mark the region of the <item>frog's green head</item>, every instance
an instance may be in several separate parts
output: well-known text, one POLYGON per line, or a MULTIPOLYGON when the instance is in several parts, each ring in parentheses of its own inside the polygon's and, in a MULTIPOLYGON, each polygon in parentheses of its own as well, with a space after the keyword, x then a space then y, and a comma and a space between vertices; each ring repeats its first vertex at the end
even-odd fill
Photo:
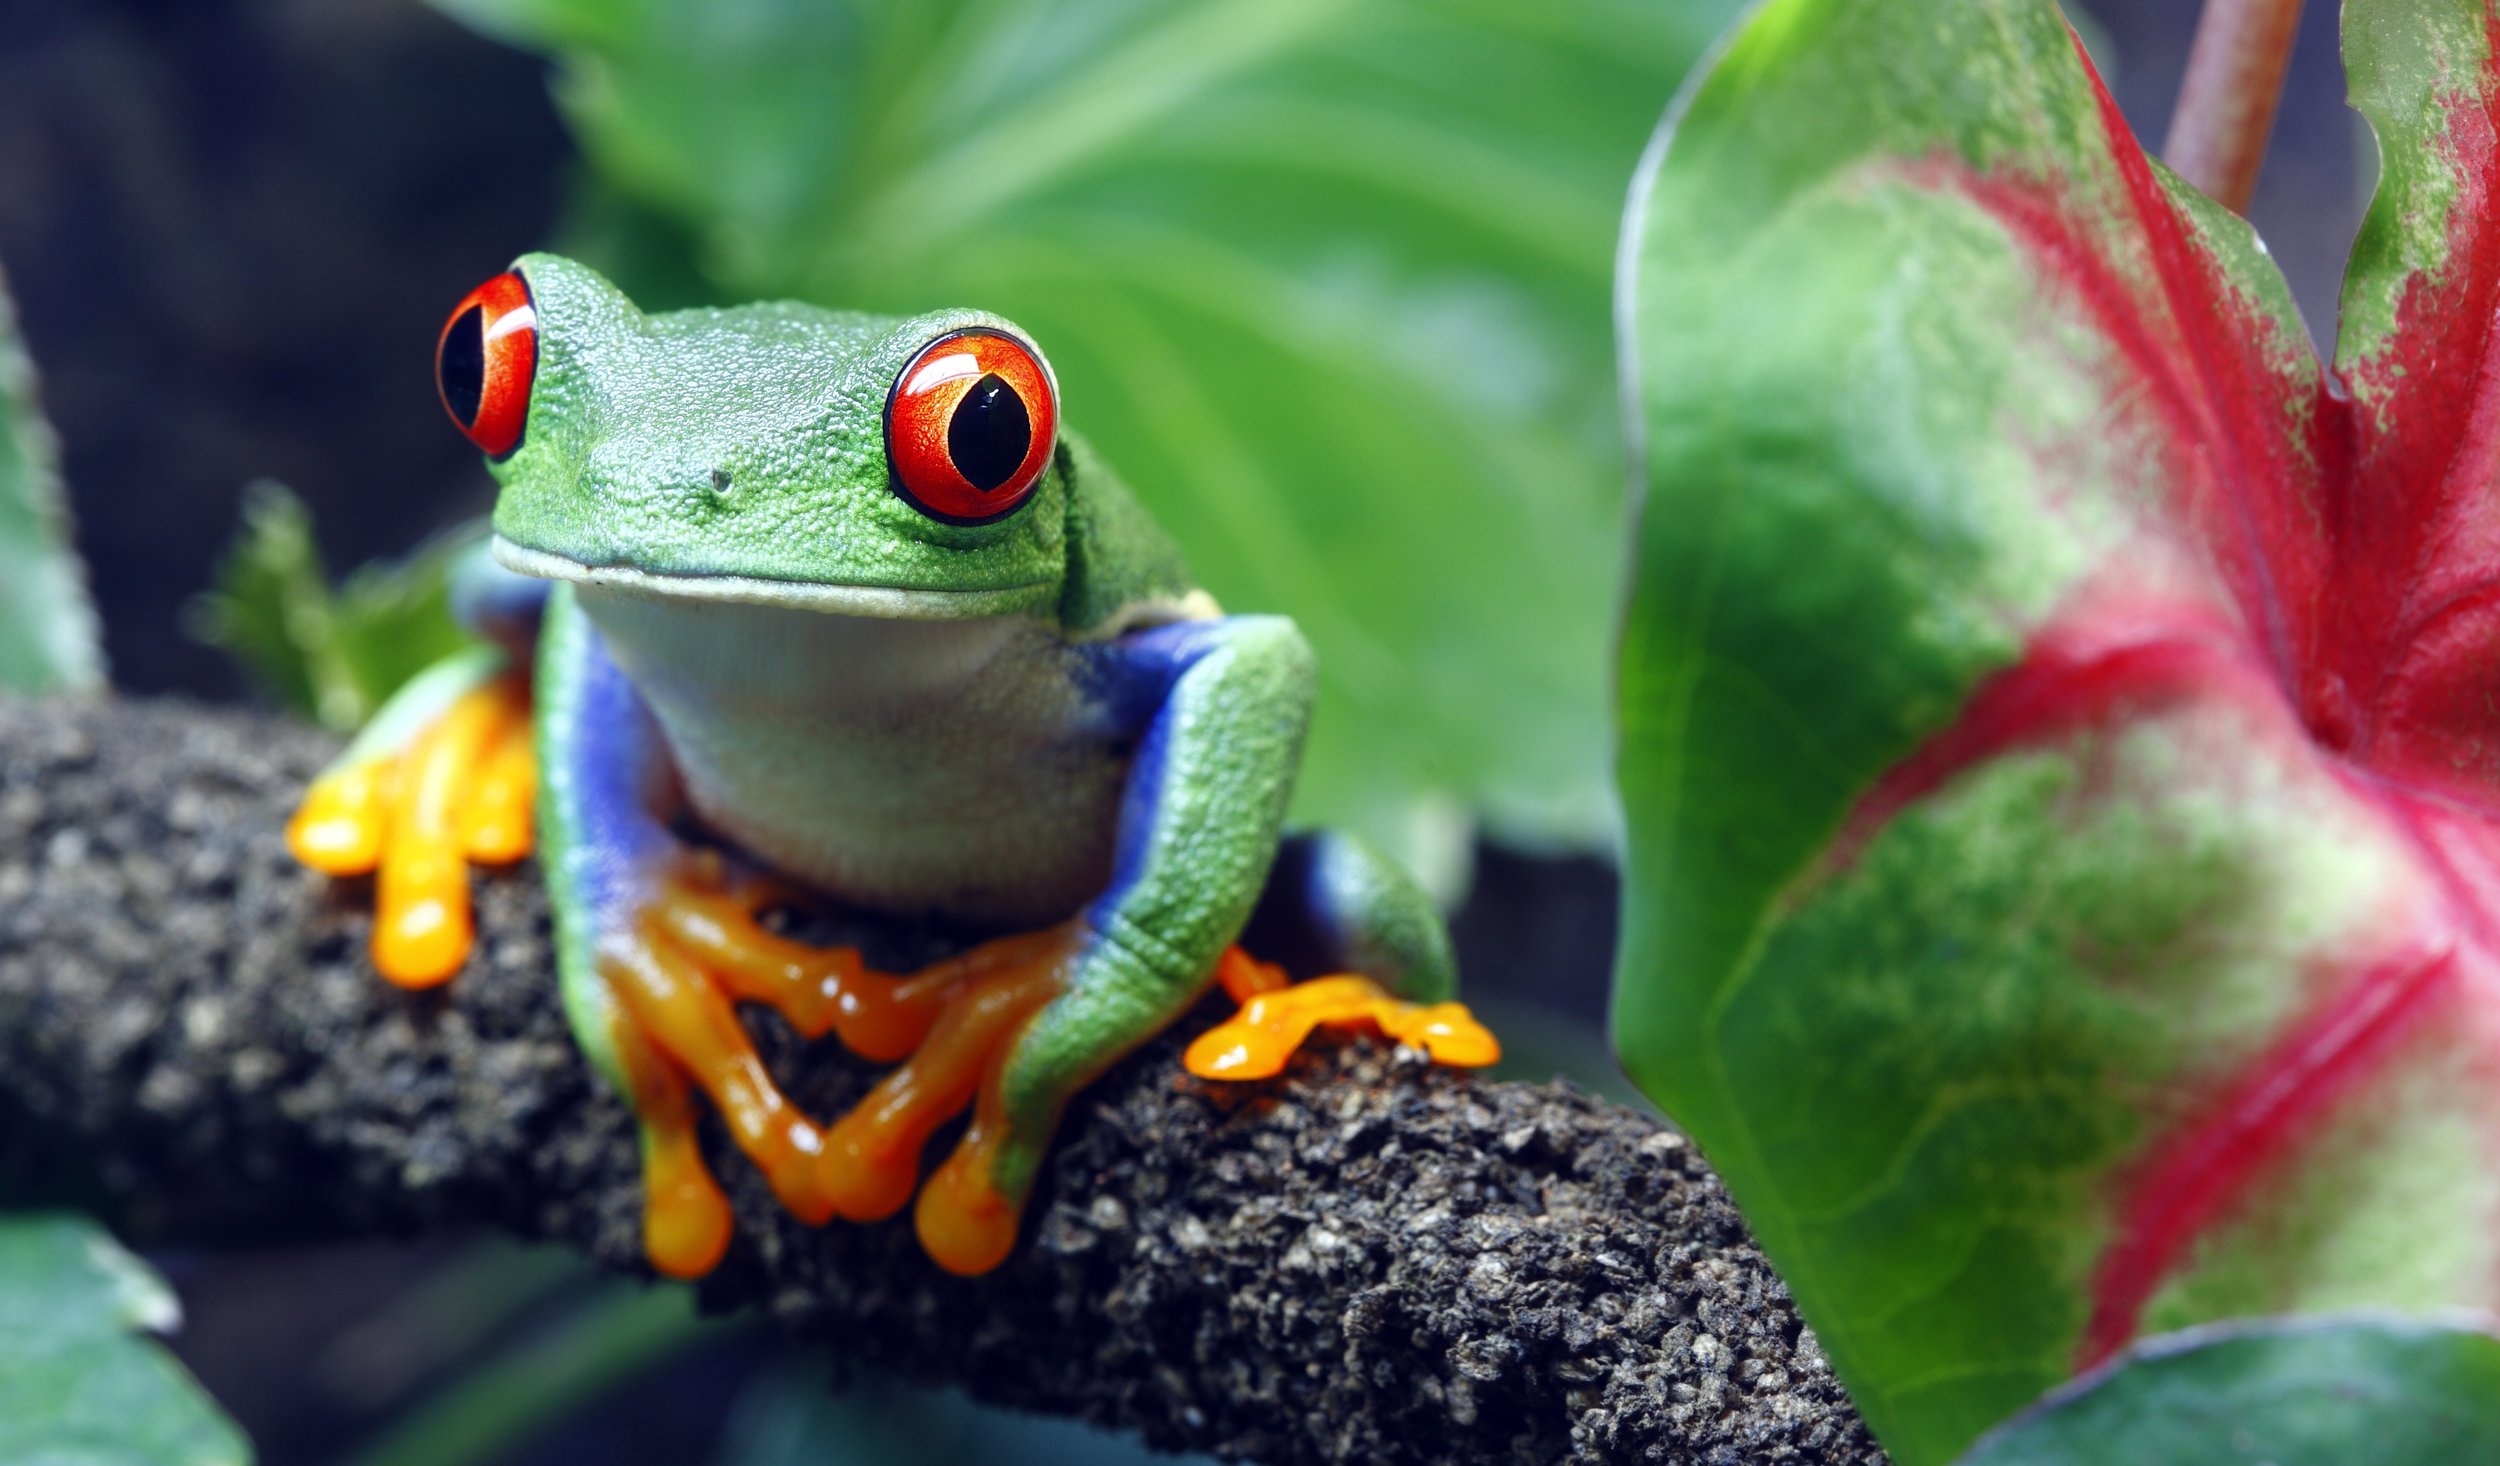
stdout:
POLYGON ((459 305, 437 350, 442 389, 455 421, 488 453, 502 490, 494 515, 498 557, 529 573, 628 585, 656 592, 914 619, 1047 608, 1066 576, 1067 454, 1058 444, 1056 385, 1038 350, 1005 320, 966 310, 893 318, 780 303, 646 315, 598 273, 560 256, 532 253, 459 305))

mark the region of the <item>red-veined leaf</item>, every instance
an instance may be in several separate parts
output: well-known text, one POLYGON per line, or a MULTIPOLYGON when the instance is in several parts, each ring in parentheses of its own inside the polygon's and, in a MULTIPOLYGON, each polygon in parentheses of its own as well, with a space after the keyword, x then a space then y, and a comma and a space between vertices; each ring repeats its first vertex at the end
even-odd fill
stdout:
POLYGON ((2350 0, 2345 20, 2355 99, 2379 132, 2386 174, 2355 256, 2335 374, 2321 365, 2255 236, 2145 158, 2050 0, 1769 0, 1696 85, 1646 172, 1626 236, 1623 326, 1646 495, 1621 667, 1622 776, 1632 843, 1616 1030, 1628 1065, 1709 1150, 1885 1442, 1906 1462, 1945 1460, 1992 1420, 2143 1331, 2250 1313, 2500 1302, 2500 1010, 2493 921, 2500 907, 2500 392, 2491 369, 2500 244, 2489 196, 2500 120, 2492 12, 2478 0, 2350 0))

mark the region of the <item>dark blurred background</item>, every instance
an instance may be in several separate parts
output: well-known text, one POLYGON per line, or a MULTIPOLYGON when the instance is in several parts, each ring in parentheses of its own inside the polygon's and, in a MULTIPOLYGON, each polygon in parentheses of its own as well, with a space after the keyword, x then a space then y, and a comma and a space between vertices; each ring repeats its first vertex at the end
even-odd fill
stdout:
MULTIPOLYGON (((55 424, 117 684, 129 691, 234 698, 247 691, 226 657, 175 630, 232 530, 245 483, 281 479, 307 501, 332 566, 394 553, 488 503, 485 475, 432 405, 429 350, 446 304, 513 255, 552 239, 577 167, 542 61, 476 36, 412 0, 0 0, 0 247, 55 424)), ((841 1439, 847 1460, 1109 1459, 1113 1447, 1066 1428, 1015 1438, 941 1397, 873 1391, 825 1401, 826 1367, 736 1323, 696 1326, 677 1298, 583 1277, 561 1258, 464 1238, 218 1256, 161 1256, 190 1308, 177 1347, 277 1466, 348 1461, 481 1462, 778 1460, 841 1439), (623 1388, 648 1371, 666 1387, 623 1388)), ((1612 930, 1612 874, 1597 856, 1535 854, 1486 845, 1457 927, 1471 994, 1521 1017, 1532 1065, 1595 1075, 1612 930)), ((2366 189, 2366 148, 2342 102, 2331 6, 2312 6, 2254 213, 2317 335, 2331 332, 2336 277, 2366 189)), ((2099 0, 2084 24, 2132 122, 2158 144, 2197 10, 2182 0, 2099 0)), ((1725 0, 1659 5, 1726 15, 1725 0)))

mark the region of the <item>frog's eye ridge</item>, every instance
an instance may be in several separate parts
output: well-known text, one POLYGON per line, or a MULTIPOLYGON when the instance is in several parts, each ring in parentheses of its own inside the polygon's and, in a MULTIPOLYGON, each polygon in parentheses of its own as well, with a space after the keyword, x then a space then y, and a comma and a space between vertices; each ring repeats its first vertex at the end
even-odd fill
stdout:
POLYGON ((1010 515, 1029 498, 1054 452, 1057 409, 1055 387, 1037 352, 1013 334, 985 326, 945 332, 919 349, 897 375, 887 398, 884 427, 892 483, 898 495, 926 516, 951 524, 983 524, 1010 515))
POLYGON ((455 306, 438 341, 436 360, 438 392, 455 425, 491 458, 502 459, 518 448, 525 426, 537 359, 537 334, 533 304, 525 281, 518 273, 506 272, 480 285, 455 306))

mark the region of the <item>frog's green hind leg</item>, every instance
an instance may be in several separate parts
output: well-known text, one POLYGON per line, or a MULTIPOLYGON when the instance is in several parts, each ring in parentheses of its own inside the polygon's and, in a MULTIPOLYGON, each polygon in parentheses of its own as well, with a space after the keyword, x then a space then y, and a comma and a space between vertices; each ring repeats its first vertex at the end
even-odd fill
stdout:
POLYGON ((1361 838, 1331 829, 1299 832, 1286 838, 1240 944, 1266 961, 1307 976, 1348 973, 1370 977, 1399 998, 1421 1003, 1444 1002, 1455 995, 1457 976, 1450 938, 1437 902, 1401 867, 1361 838))
POLYGON ((1400 1043, 1425 1050, 1438 1062, 1469 1068, 1498 1059, 1499 1045, 1454 997, 1457 971, 1438 906, 1406 872, 1355 836, 1321 830, 1286 840, 1241 945, 1272 960, 1256 961, 1239 947, 1228 953, 1218 975, 1242 1011, 1193 1041, 1183 1058, 1187 1068, 1203 1078, 1245 1080, 1274 1075, 1313 1031, 1322 1026, 1369 1023, 1400 1043), (1310 975, 1306 982, 1289 983, 1285 967, 1310 975))
POLYGON ((463 964, 473 939, 467 874, 470 863, 509 864, 530 852, 535 781, 525 649, 535 629, 546 586, 493 567, 480 546, 455 573, 455 605, 467 626, 490 640, 449 656, 413 679, 392 697, 349 747, 309 788, 287 831, 290 848, 303 863, 329 874, 377 876, 372 955, 381 973, 403 986, 426 987, 445 981, 463 964))

